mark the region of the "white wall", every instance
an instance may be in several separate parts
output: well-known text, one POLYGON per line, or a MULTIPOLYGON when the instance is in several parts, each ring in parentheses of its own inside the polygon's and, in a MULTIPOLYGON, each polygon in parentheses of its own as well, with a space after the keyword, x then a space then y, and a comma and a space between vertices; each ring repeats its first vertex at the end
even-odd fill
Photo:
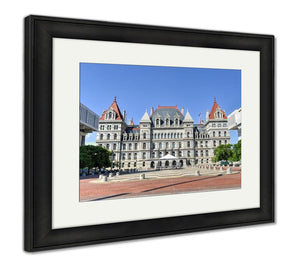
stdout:
POLYGON ((300 23, 298 1, 234 1, 230 0, 222 1, 162 1, 100 1, 64 1, 60 0, 42 1, 1 1, 1 47, 0 51, 1 83, 1 179, 1 231, 0 235, 1 251, 0 258, 2 263, 87 263, 91 261, 101 263, 193 263, 197 262, 210 263, 275 263, 295 263, 299 256, 299 191, 300 185, 299 158, 295 149, 299 146, 298 140, 294 140, 299 130, 298 118, 294 118, 293 114, 298 113, 299 79, 299 45, 300 41, 299 28, 300 23), (276 164, 277 176, 276 186, 277 190, 277 224, 271 224, 158 238, 45 252, 32 255, 22 251, 23 243, 23 140, 22 136, 23 114, 23 17, 32 14, 124 22, 161 25, 216 30, 272 34, 276 35, 277 93, 277 160, 276 164))

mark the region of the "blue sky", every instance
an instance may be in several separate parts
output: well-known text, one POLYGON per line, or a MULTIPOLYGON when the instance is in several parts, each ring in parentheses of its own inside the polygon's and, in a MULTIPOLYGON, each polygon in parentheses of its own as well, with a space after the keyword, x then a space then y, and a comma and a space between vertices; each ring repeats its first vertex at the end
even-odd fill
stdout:
MULTIPOLYGON (((215 69, 151 66, 128 65, 80 63, 80 102, 99 115, 110 106, 116 96, 119 107, 121 111, 126 110, 127 114, 127 122, 132 118, 137 125, 147 109, 149 114, 152 105, 155 110, 158 105, 163 106, 172 106, 177 105, 178 108, 184 107, 186 113, 187 108, 196 123, 200 120, 199 113, 202 113, 200 118, 205 120, 206 111, 211 110, 215 96, 219 105, 228 115, 234 110, 241 107, 241 70, 215 69)), ((96 133, 93 133, 86 137, 86 143, 93 143, 96 139, 96 133)), ((237 143, 237 131, 231 131, 231 143, 237 143)))

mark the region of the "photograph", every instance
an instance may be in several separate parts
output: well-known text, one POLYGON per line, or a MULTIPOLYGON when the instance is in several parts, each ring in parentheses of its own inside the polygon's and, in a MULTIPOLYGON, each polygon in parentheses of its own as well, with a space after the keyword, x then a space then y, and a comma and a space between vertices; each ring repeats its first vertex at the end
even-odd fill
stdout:
POLYGON ((112 64, 81 62, 79 66, 80 70, 80 136, 79 140, 80 166, 79 170, 80 202, 101 201, 111 199, 128 199, 141 197, 206 191, 233 190, 241 188, 242 174, 242 164, 241 149, 242 145, 241 102, 241 69, 202 68, 146 65, 112 64))

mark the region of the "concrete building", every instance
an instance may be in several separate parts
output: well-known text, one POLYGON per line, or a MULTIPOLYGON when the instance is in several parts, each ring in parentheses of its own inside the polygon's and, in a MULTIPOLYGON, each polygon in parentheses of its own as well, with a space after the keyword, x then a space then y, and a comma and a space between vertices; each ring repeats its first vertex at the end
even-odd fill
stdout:
POLYGON ((99 120, 99 124, 96 143, 101 146, 113 152, 112 158, 114 167, 123 169, 138 168, 146 169, 151 168, 179 166, 186 166, 212 163, 211 158, 214 156, 213 151, 218 145, 230 143, 230 138, 225 111, 221 109, 215 99, 211 111, 206 113, 206 123, 202 119, 199 124, 195 124, 193 119, 187 109, 186 114, 182 107, 180 111, 176 106, 158 106, 155 110, 151 106, 150 115, 146 111, 136 126, 131 119, 127 125, 126 118, 126 110, 121 113, 115 97, 113 102, 109 108, 103 112, 99 120), (163 158, 168 154, 176 157, 169 160, 163 158))
POLYGON ((85 138, 88 133, 91 133, 95 131, 98 131, 98 128, 99 116, 91 110, 82 104, 80 104, 80 145, 85 145, 85 138))
POLYGON ((242 113, 240 112, 242 111, 240 107, 239 109, 235 110, 229 115, 228 116, 228 129, 231 130, 237 130, 238 132, 238 140, 241 140, 242 135, 241 132, 242 113))

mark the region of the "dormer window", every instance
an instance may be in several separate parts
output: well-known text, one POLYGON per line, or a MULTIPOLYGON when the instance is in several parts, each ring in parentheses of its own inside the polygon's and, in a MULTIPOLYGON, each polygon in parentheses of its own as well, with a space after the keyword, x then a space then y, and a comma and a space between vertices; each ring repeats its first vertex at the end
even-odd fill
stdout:
POLYGON ((168 125, 169 127, 169 119, 167 118, 165 123, 167 127, 168 125))

